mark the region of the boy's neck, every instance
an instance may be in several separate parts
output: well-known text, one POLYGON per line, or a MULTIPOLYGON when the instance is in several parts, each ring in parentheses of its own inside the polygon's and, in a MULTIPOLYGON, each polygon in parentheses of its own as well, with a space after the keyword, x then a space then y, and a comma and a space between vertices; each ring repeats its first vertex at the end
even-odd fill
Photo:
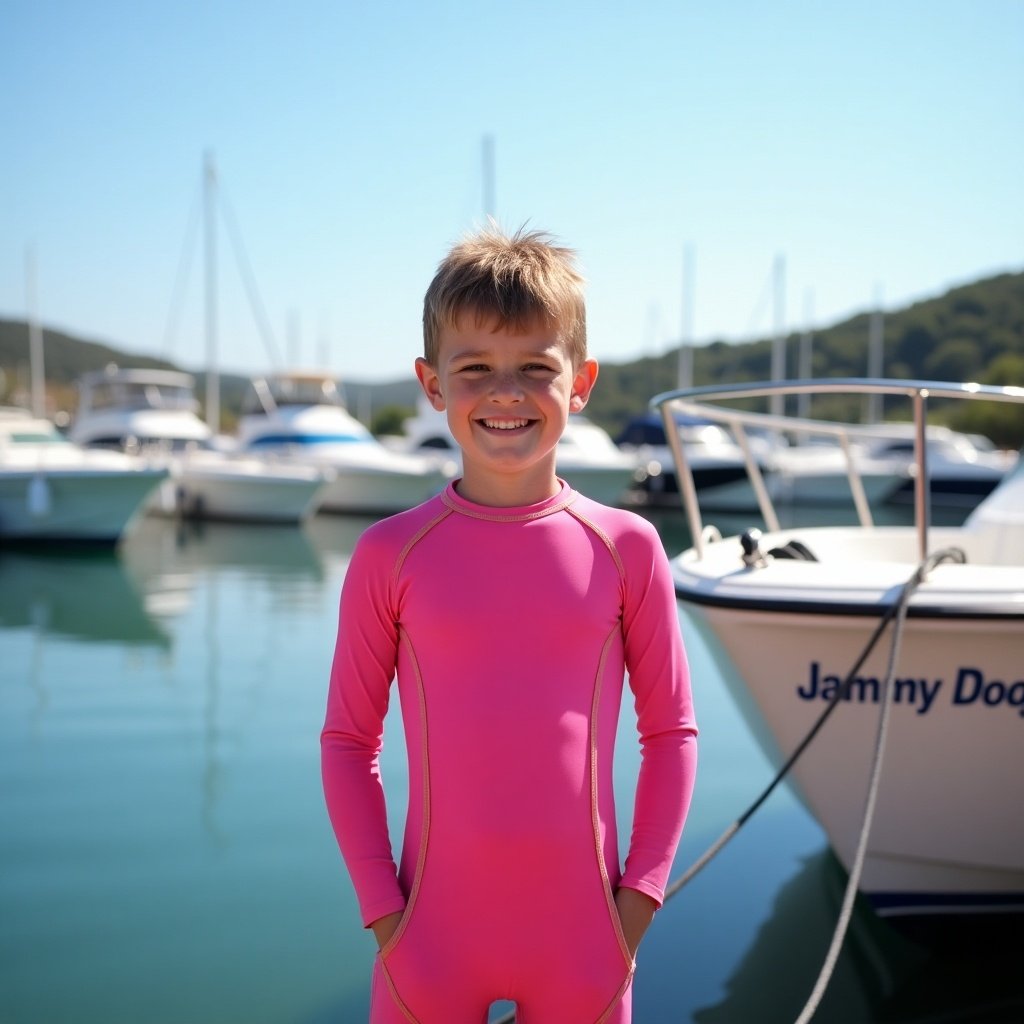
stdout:
POLYGON ((536 473, 514 473, 504 474, 485 471, 464 463, 462 476, 454 488, 460 497, 474 504, 501 508, 524 507, 540 503, 558 494, 561 486, 553 467, 539 467, 536 473))

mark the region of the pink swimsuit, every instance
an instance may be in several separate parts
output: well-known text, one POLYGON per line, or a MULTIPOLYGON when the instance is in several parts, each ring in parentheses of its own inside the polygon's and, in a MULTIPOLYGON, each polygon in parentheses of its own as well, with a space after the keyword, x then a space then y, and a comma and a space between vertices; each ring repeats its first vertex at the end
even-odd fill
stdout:
POLYGON ((396 910, 405 912, 398 930, 377 958, 373 981, 371 1024, 484 1024, 492 1001, 513 1000, 519 1024, 628 1024, 633 967, 612 897, 619 886, 633 887, 660 903, 691 796, 696 762, 696 735, 687 668, 667 561, 655 529, 639 516, 595 503, 564 486, 554 498, 526 508, 491 508, 465 502, 452 488, 421 506, 373 525, 359 539, 345 578, 322 745, 327 807, 367 925, 396 910), (409 760, 409 803, 400 868, 394 865, 377 762, 390 687, 396 672, 409 760), (628 858, 620 871, 613 792, 612 757, 626 669, 635 699, 642 754, 628 858))

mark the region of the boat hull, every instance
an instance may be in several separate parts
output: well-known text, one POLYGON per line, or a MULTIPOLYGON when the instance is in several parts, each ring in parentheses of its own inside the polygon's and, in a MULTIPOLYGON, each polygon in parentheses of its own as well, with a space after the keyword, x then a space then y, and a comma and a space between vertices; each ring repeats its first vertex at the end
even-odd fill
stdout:
POLYGON ((325 486, 318 508, 320 512, 342 514, 389 515, 417 506, 442 490, 449 478, 439 469, 405 472, 396 469, 378 470, 371 465, 345 464, 337 460, 324 460, 323 464, 329 466, 335 475, 333 480, 325 486))
POLYGON ((234 522, 295 524, 303 521, 316 510, 326 479, 322 472, 308 467, 278 466, 255 459, 234 460, 224 457, 207 457, 208 452, 170 462, 171 474, 150 502, 148 512, 186 518, 234 522))
MULTIPOLYGON (((895 673, 895 689, 878 798, 860 887, 881 914, 892 915, 1004 910, 1024 911, 1024 815, 1011 811, 1005 794, 1024 776, 1024 612, 991 618, 910 617, 906 622, 895 673)), ((722 643, 742 679, 733 695, 770 759, 778 766, 792 752, 827 706, 828 698, 852 668, 877 625, 878 616, 813 614, 765 609, 698 605, 695 609, 722 643)), ((853 688, 791 771, 795 787, 828 836, 842 863, 850 869, 861 828, 887 667, 888 638, 884 638, 853 679, 853 688)))
POLYGON ((56 542, 115 544, 130 527, 148 496, 166 476, 166 471, 157 469, 62 469, 45 467, 41 469, 9 470, 0 471, 0 539, 6 541, 51 543, 56 542))
POLYGON ((634 477, 634 469, 630 466, 619 468, 613 468, 598 466, 580 465, 559 465, 556 473, 574 489, 600 503, 611 506, 623 504, 634 477))

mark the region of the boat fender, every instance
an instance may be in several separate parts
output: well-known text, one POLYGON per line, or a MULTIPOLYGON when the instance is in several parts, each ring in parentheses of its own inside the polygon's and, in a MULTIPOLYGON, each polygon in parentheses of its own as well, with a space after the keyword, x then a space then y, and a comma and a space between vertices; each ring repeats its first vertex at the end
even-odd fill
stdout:
POLYGON ((817 562, 817 558, 811 550, 799 540, 788 540, 784 545, 770 549, 768 553, 772 558, 788 559, 804 561, 817 562))
POLYGON ((51 493, 46 477, 40 473, 35 473, 30 480, 27 495, 27 508, 33 518, 41 518, 49 515, 51 511, 51 493))

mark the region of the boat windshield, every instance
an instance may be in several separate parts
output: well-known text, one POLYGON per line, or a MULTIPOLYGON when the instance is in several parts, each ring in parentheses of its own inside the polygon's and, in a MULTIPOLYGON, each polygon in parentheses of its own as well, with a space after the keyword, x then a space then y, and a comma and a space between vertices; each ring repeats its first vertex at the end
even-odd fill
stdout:
POLYGON ((191 389, 184 386, 142 381, 109 380, 96 383, 91 390, 89 402, 93 409, 127 409, 131 410, 148 409, 196 411, 199 405, 191 389))
POLYGON ((296 378, 288 377, 268 380, 271 395, 278 406, 293 405, 329 405, 344 406, 344 399, 336 381, 330 378, 311 377, 307 378, 296 378))

